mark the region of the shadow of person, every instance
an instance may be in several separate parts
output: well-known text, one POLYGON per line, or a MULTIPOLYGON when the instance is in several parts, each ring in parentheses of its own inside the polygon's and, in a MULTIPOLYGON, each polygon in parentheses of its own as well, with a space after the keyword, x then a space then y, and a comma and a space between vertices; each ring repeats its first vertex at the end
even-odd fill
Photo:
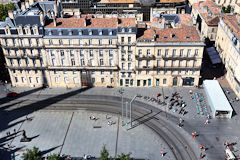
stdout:
POLYGON ((35 135, 37 136, 29 137, 28 138, 30 141, 38 137, 39 137, 39 135, 35 135))

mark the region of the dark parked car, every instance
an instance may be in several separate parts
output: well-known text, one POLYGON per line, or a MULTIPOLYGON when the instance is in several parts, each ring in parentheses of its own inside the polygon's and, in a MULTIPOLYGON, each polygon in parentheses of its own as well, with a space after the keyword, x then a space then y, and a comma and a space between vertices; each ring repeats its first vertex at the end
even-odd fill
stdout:
POLYGON ((8 92, 7 94, 6 92, 6 97, 11 97, 9 98, 17 97, 19 95, 15 92, 8 92))
POLYGON ((108 84, 107 88, 113 88, 113 86, 109 86, 108 84))

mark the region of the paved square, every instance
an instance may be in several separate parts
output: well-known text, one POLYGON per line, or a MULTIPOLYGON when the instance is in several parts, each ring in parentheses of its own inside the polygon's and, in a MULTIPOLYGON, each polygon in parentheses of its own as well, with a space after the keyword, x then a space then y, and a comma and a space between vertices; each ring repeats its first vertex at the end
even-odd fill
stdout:
POLYGON ((20 142, 22 135, 20 131, 14 139, 6 141, 5 148, 7 148, 7 144, 11 144, 11 149, 18 148, 14 155, 16 160, 20 160, 22 153, 26 151, 26 148, 33 148, 34 145, 39 148, 45 155, 49 155, 51 153, 58 153, 71 155, 73 157, 81 157, 85 154, 89 154, 99 158, 103 144, 105 144, 107 149, 109 150, 110 156, 114 157, 116 152, 119 154, 123 153, 128 154, 135 158, 156 160, 160 159, 160 151, 168 152, 164 158, 165 159, 174 159, 174 157, 170 150, 163 140, 153 131, 142 124, 132 129, 127 131, 126 128, 121 126, 121 119, 119 119, 120 125, 118 126, 118 115, 108 115, 109 119, 106 119, 106 114, 97 112, 92 113, 85 111, 54 111, 40 110, 27 116, 33 120, 27 122, 25 117, 22 117, 11 122, 9 125, 13 124, 14 125, 7 130, 0 131, 0 138, 6 137, 5 133, 9 131, 12 133, 14 129, 21 131, 26 130, 26 137, 33 138, 31 142, 20 142), (97 117, 97 120, 89 120, 89 115, 97 117), (116 124, 109 126, 107 122, 110 120, 116 124))

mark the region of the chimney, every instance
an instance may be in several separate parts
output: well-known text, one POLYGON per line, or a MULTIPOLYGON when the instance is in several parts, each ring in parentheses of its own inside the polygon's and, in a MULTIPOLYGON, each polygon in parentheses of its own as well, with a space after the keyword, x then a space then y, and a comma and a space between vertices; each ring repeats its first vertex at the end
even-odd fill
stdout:
POLYGON ((240 15, 238 14, 236 15, 237 21, 239 24, 240 22, 240 15))
POLYGON ((57 10, 57 1, 55 0, 54 3, 55 1, 54 6, 54 11, 56 17, 58 13, 57 10))
POLYGON ((76 17, 81 18, 81 12, 79 8, 78 16, 76 17))
POLYGON ((21 2, 21 7, 22 11, 25 11, 26 9, 25 3, 23 2, 21 2))
POLYGON ((86 27, 87 26, 87 22, 85 21, 87 21, 87 17, 85 17, 84 22, 84 26, 86 27))
POLYGON ((25 8, 29 8, 29 2, 26 1, 25 4, 25 8))
POLYGON ((91 18, 90 20, 87 16, 84 21, 84 26, 87 26, 91 24, 91 18))
POLYGON ((42 10, 40 13, 40 22, 43 27, 44 25, 44 16, 42 10))
POLYGON ((11 10, 8 11, 8 16, 10 19, 14 19, 13 11, 11 10))
POLYGON ((172 38, 172 33, 170 33, 170 38, 172 38))
POLYGON ((34 0, 29 0, 29 5, 33 5, 34 4, 34 0))
POLYGON ((165 28, 165 18, 163 16, 161 24, 161 28, 165 28))
POLYGON ((57 24, 57 18, 55 17, 53 19, 54 25, 56 28, 57 24))

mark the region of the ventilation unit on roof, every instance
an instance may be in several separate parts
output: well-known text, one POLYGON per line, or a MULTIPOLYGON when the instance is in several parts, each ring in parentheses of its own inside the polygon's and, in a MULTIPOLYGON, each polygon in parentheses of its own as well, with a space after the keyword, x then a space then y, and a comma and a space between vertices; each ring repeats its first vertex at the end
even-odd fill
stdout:
POLYGON ((165 36, 162 38, 166 39, 169 37, 165 36))
POLYGON ((188 36, 186 36, 186 39, 190 39, 190 37, 188 36))

